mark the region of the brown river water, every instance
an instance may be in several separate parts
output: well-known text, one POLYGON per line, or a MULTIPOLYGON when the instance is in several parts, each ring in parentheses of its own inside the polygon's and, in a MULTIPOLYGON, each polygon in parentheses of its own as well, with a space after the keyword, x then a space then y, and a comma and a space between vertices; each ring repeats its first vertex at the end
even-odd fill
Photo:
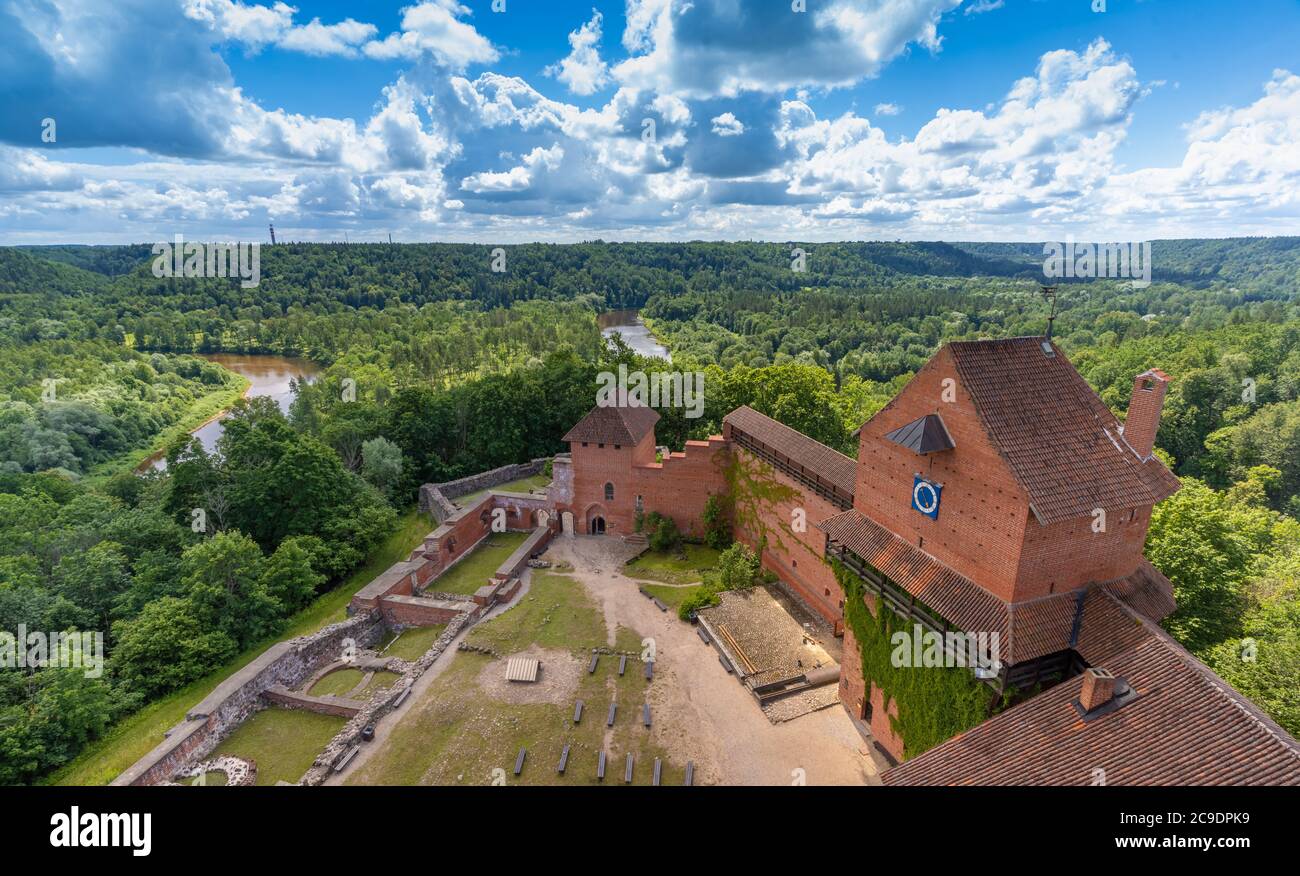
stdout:
MULTIPOLYGON (((245 398, 272 397, 286 414, 294 396, 289 382, 293 379, 312 381, 324 370, 318 364, 306 359, 273 355, 218 353, 214 354, 200 354, 201 358, 214 362, 247 378, 251 384, 245 394, 245 398)), ((211 453, 224 430, 222 422, 223 412, 190 433, 198 437, 207 451, 211 453)), ((159 452, 144 460, 136 470, 142 472, 154 468, 165 468, 165 453, 159 452)))
POLYGON ((638 354, 662 358, 671 362, 671 353, 650 332, 641 320, 636 309, 606 311, 598 316, 598 324, 604 337, 608 337, 615 332, 620 333, 625 343, 638 354))

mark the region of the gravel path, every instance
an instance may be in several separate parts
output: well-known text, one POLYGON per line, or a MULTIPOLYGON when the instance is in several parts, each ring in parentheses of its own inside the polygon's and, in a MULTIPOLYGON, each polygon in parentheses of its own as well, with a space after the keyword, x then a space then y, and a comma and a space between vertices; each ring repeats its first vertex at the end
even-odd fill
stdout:
POLYGON ((777 724, 770 723, 751 694, 721 668, 716 651, 699 640, 695 627, 677 619, 673 612, 662 612, 637 591, 639 582, 622 574, 622 566, 637 550, 612 537, 580 536, 555 539, 547 553, 548 561, 567 560, 575 567, 572 575, 586 587, 604 611, 611 645, 619 624, 655 640, 657 661, 649 698, 655 717, 654 736, 677 759, 695 761, 697 782, 736 785, 788 785, 802 779, 808 785, 845 785, 880 784, 875 765, 867 753, 867 744, 842 708, 832 707, 777 724))

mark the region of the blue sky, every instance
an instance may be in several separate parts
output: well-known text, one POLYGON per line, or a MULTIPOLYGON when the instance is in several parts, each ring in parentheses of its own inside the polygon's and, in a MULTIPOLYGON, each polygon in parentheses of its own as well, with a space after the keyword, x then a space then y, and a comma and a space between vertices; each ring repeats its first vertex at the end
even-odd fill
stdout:
POLYGON ((406 4, 208 0, 0 0, 0 238, 3 243, 152 241, 178 234, 216 239, 262 239, 268 221, 292 239, 524 241, 602 239, 1107 239, 1300 233, 1300 4, 1294 0, 1105 0, 628 0, 621 2, 534 0, 431 0, 406 4))

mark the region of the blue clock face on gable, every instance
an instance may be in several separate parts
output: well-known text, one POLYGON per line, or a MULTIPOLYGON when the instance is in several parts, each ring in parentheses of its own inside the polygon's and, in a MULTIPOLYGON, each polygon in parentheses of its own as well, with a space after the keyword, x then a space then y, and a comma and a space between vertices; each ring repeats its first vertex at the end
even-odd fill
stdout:
POLYGON ((940 505, 942 486, 917 475, 914 479, 911 504, 912 508, 937 521, 940 505))

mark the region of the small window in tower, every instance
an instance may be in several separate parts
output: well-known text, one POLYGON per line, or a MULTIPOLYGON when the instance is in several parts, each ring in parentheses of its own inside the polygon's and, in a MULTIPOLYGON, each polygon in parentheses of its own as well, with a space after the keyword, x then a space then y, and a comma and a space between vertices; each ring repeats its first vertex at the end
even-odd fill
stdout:
POLYGON ((619 444, 615 444, 614 447, 615 450, 621 450, 621 445, 619 444))
POLYGON ((611 483, 606 483, 604 487, 605 501, 614 501, 614 485, 611 483))
POLYGON ((586 447, 588 446, 588 442, 582 442, 582 444, 581 446, 585 448, 586 447))
POLYGON ((605 444, 603 443, 598 443, 598 448, 599 448, 603 449, 605 446, 605 444))
POLYGON ((643 496, 638 494, 636 497, 635 508, 636 512, 640 513, 644 511, 643 496))

